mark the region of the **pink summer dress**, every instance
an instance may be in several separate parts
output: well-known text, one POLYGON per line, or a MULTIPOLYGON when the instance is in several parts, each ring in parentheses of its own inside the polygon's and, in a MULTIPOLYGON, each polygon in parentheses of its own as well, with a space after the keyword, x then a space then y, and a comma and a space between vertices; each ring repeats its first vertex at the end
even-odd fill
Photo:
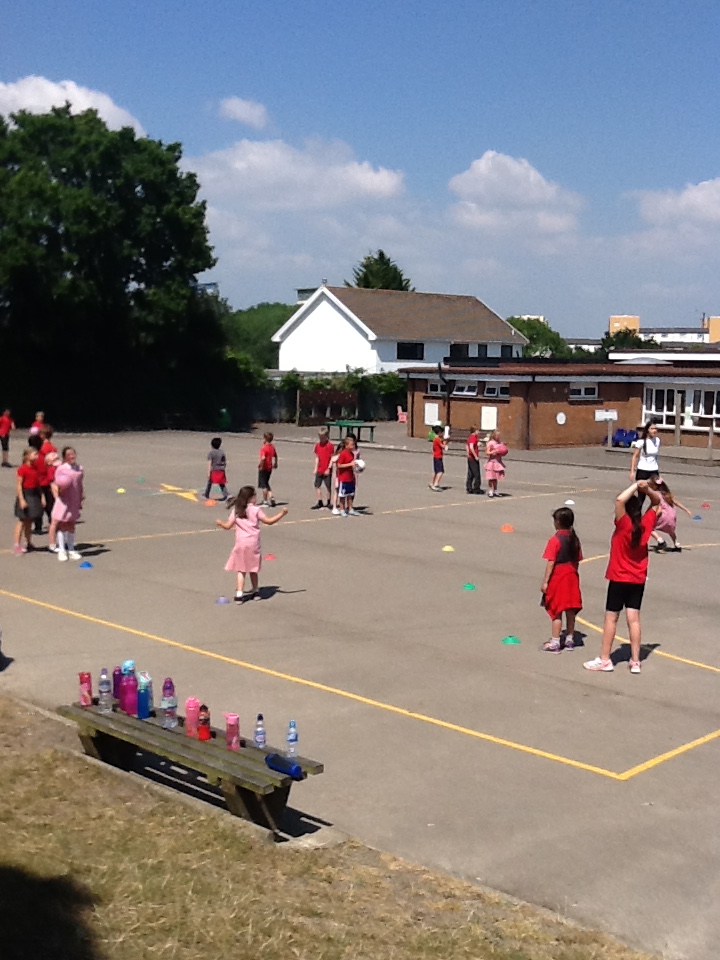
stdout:
POLYGON ((235 544, 225 566, 226 571, 245 573, 256 573, 260 571, 261 565, 260 530, 260 518, 265 516, 264 512, 255 504, 249 503, 246 508, 246 518, 241 518, 234 514, 235 526, 235 544))
POLYGON ((487 458, 484 467, 486 481, 497 480, 503 479, 505 475, 505 467, 503 462, 501 456, 507 453, 507 447, 501 441, 487 440, 485 451, 487 458))
POLYGON ((661 510, 655 526, 655 530, 666 533, 675 538, 676 533, 677 513, 675 507, 670 505, 663 497, 660 504, 661 510))
POLYGON ((53 506, 51 516, 54 521, 65 523, 76 522, 80 517, 83 495, 84 470, 78 463, 73 466, 68 463, 62 463, 57 468, 55 474, 55 482, 58 488, 58 497, 53 506))

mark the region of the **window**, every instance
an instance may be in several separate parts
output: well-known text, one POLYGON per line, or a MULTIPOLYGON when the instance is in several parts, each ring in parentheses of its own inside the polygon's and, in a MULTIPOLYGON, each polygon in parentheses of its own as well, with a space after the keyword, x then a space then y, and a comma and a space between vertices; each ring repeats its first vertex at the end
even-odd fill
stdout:
POLYGON ((398 342, 396 350, 396 359, 404 361, 420 361, 424 360, 424 342, 398 342))
POLYGON ((477 396, 478 390, 478 386, 477 382, 467 382, 465 383, 456 383, 452 396, 477 396))
POLYGON ((714 432, 720 432, 720 390, 660 388, 646 388, 644 392, 643 421, 653 420, 660 427, 674 427, 676 422, 676 403, 679 409, 680 426, 683 430, 708 431, 712 421, 714 432))
POLYGON ((510 394, 508 383, 492 382, 486 382, 484 389, 484 396, 489 398, 504 399, 508 399, 510 394))
POLYGON ((477 344, 477 354, 478 358, 485 359, 488 357, 488 348, 487 344, 477 344))
POLYGON ((469 344, 463 343, 451 343, 449 349, 449 358, 457 360, 460 359, 465 359, 469 357, 469 344))
POLYGON ((512 358, 513 354, 513 349, 512 345, 508 344, 502 344, 500 350, 500 354, 501 358, 505 359, 512 358))
POLYGON ((428 382, 427 389, 427 393, 430 394, 439 395, 444 393, 443 384, 438 380, 432 380, 428 382))
POLYGON ((569 388, 569 400, 598 400, 598 383, 587 383, 571 382, 569 388))

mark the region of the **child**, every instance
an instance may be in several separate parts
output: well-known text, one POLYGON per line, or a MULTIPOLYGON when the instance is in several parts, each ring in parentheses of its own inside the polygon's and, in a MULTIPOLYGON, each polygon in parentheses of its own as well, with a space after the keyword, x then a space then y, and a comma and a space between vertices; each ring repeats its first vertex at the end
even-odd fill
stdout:
POLYGON ((51 441, 54 432, 52 426, 46 423, 40 430, 40 436, 42 443, 39 449, 39 459, 43 458, 43 467, 40 471, 41 475, 41 491, 44 503, 44 511, 51 526, 51 514, 55 498, 52 488, 55 472, 57 449, 51 441))
POLYGON ((608 583, 606 609, 600 655, 594 659, 583 663, 584 668, 591 671, 613 672, 614 666, 610 656, 620 611, 625 608, 631 648, 630 673, 637 674, 641 673, 640 660, 641 635, 640 612, 648 568, 648 543, 660 512, 661 496, 657 491, 649 488, 647 481, 641 480, 634 483, 619 495, 615 502, 615 528, 611 539, 609 560, 606 572, 608 583), (649 496, 652 505, 643 516, 638 495, 649 496))
POLYGON ((34 519, 33 531, 35 535, 40 535, 43 531, 42 523, 43 511, 46 505, 43 491, 49 484, 45 458, 41 450, 43 443, 41 436, 37 433, 29 436, 28 446, 37 451, 37 456, 34 461, 34 467, 38 475, 38 488, 42 502, 42 509, 40 515, 34 519))
MULTIPOLYGON (((55 480, 56 469, 60 465, 61 461, 57 451, 45 454, 45 458, 50 495, 53 507, 57 499, 58 495, 58 490, 55 480)), ((57 554, 58 550, 56 543, 57 521, 52 518, 52 506, 49 517, 48 540, 48 550, 57 554)))
POLYGON ((336 516, 340 516, 339 501, 339 481, 337 471, 337 464, 339 456, 345 448, 345 440, 340 440, 336 447, 333 455, 331 459, 331 469, 334 470, 334 478, 332 482, 332 514, 336 516))
POLYGON ((29 432, 30 437, 37 435, 39 435, 42 428, 44 424, 44 411, 37 411, 35 415, 35 419, 31 425, 29 432))
POLYGON ((57 556, 60 563, 69 560, 81 560, 81 555, 75 548, 75 525, 80 516, 82 506, 84 499, 84 469, 77 463, 76 450, 68 446, 62 450, 62 462, 55 471, 55 485, 57 492, 57 498, 52 509, 52 519, 56 522, 57 556))
POLYGON ((262 504, 266 506, 276 507, 276 503, 271 493, 270 480, 273 469, 276 469, 278 465, 278 458, 276 449, 273 444, 273 432, 267 432, 263 434, 264 444, 260 447, 258 470, 258 486, 263 496, 262 504))
POLYGON ((443 431, 441 425, 438 424, 433 427, 434 436, 432 442, 433 473, 429 489, 436 491, 442 491, 440 484, 444 473, 444 464, 443 457, 444 453, 447 449, 447 444, 442 435, 443 431))
POLYGON ((235 526, 235 545, 225 566, 225 570, 237 572, 237 588, 234 599, 237 604, 247 599, 261 600, 258 589, 258 575, 261 565, 260 532, 260 524, 273 525, 283 518, 289 511, 284 506, 277 515, 267 518, 262 510, 255 504, 256 494, 255 488, 249 485, 241 488, 236 497, 228 501, 228 509, 232 510, 227 522, 216 519, 216 525, 228 531, 235 526), (246 573, 249 574, 252 588, 250 594, 243 594, 246 573))
POLYGON ((340 516, 344 517, 360 515, 353 508, 355 492, 355 476, 354 463, 356 458, 354 448, 356 440, 353 436, 347 435, 343 442, 343 448, 337 457, 338 496, 340 509, 340 516))
POLYGON ((479 456, 479 442, 477 434, 474 427, 471 427, 466 442, 467 472, 466 481, 466 492, 469 494, 482 494, 481 484, 479 456))
POLYGON ((2 451, 2 461, 1 466, 5 468, 10 468, 9 455, 9 441, 11 431, 16 428, 12 418, 10 409, 6 408, 0 417, 0 447, 2 451))
POLYGON ((656 542, 655 547, 656 551, 666 550, 666 541, 658 534, 665 533, 672 539, 674 552, 681 552, 682 548, 677 539, 676 532, 677 513, 676 508, 682 509, 691 518, 693 513, 675 498, 662 478, 658 477, 649 481, 649 487, 659 492, 661 496, 660 513, 652 535, 656 542))
POLYGON ((24 450, 21 466, 17 469, 16 484, 16 496, 14 512, 17 520, 14 537, 13 554, 21 555, 33 549, 32 540, 32 523, 42 516, 42 501, 39 486, 39 476, 34 464, 38 454, 34 448, 29 447, 24 450), (24 533, 26 547, 21 546, 21 537, 24 533))
POLYGON ((547 561, 541 590, 543 595, 542 602, 552 622, 551 638, 543 646, 543 650, 558 653, 563 649, 574 650, 574 632, 576 616, 582 608, 582 600, 578 570, 578 565, 582 557, 581 544, 574 530, 574 513, 569 507, 563 507, 554 511, 553 518, 556 533, 548 541, 542 557, 547 561), (564 645, 560 642, 563 612, 566 620, 566 632, 564 645))
POLYGON ((220 500, 224 501, 228 499, 226 472, 226 454, 220 449, 222 442, 222 438, 216 437, 211 440, 211 448, 207 457, 207 482, 204 494, 205 500, 209 499, 212 487, 214 484, 219 486, 222 494, 220 500))
POLYGON ((317 501, 311 509, 318 510, 324 507, 331 510, 332 490, 332 464, 333 450, 332 445, 329 441, 328 428, 324 426, 319 429, 318 434, 319 439, 314 448, 315 459, 313 472, 314 476, 314 488, 317 493, 317 501), (322 495, 322 485, 326 486, 327 503, 323 504, 322 495))
POLYGON ((490 435, 486 442, 485 453, 486 451, 485 474, 488 488, 488 497, 499 497, 498 489, 498 481, 505 478, 505 467, 502 457, 507 454, 508 448, 501 440, 499 431, 495 430, 490 435))

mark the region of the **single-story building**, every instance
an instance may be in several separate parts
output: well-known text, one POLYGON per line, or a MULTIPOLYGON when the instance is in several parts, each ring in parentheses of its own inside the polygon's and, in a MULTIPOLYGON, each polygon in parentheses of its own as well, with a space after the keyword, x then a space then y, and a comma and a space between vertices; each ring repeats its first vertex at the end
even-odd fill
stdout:
POLYGON ((459 360, 489 357, 506 358, 520 357, 527 339, 477 298, 469 296, 330 286, 322 284, 271 338, 279 345, 279 369, 285 371, 343 372, 348 368, 373 373, 395 371, 409 363, 424 368, 436 367, 447 355, 459 360))
POLYGON ((498 428, 509 448, 526 449, 600 444, 607 435, 609 416, 617 427, 630 429, 653 418, 667 443, 697 446, 720 445, 720 364, 699 366, 692 363, 627 363, 560 361, 529 358, 479 362, 472 364, 453 363, 449 359, 433 374, 417 366, 402 368, 408 382, 408 435, 423 438, 434 423, 448 424, 455 434, 475 427, 486 432, 498 428))

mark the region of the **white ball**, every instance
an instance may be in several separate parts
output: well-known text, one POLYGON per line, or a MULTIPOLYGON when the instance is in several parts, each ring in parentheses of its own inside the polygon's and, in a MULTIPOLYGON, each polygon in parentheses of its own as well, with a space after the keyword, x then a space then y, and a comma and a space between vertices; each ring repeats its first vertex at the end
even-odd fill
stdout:
POLYGON ((365 461, 361 459, 355 459, 355 465, 358 472, 363 472, 366 466, 365 461))

